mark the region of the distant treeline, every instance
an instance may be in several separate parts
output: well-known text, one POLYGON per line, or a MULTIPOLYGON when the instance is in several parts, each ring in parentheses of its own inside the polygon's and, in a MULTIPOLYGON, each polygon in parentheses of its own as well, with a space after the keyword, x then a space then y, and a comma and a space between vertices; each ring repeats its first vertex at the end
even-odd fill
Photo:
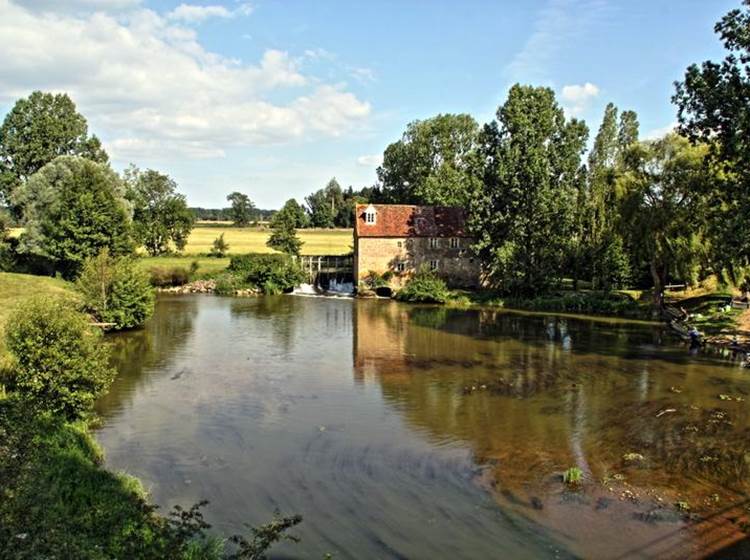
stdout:
MULTIPOLYGON (((216 209, 197 207, 189 207, 197 222, 198 221, 233 221, 233 217, 232 208, 226 208, 216 209)), ((252 212, 254 213, 256 221, 268 221, 275 211, 276 210, 258 209, 253 209, 252 212)))

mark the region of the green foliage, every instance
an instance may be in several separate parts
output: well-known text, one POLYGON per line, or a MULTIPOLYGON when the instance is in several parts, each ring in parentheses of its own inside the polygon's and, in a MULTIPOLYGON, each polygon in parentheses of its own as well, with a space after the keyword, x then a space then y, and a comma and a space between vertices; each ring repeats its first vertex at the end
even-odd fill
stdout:
POLYGON ((151 256, 161 255, 170 252, 172 243, 178 251, 183 250, 194 224, 194 217, 187 205, 185 197, 177 192, 177 185, 170 177, 153 170, 141 171, 132 165, 125 173, 125 182, 127 186, 127 199, 133 204, 133 229, 135 241, 144 246, 151 256))
POLYGON ((494 286, 507 293, 529 296, 543 292, 560 277, 570 239, 574 235, 576 199, 584 177, 581 159, 588 133, 585 124, 576 120, 566 121, 551 89, 516 85, 510 89, 508 100, 497 110, 497 120, 485 127, 480 141, 482 161, 486 162, 484 170, 484 187, 472 206, 472 228, 477 240, 475 247, 494 286))
POLYGON ((450 293, 444 281, 432 272, 425 269, 418 272, 408 280, 405 286, 397 292, 395 297, 400 301, 416 303, 445 303, 450 297, 450 293))
POLYGON ((76 283, 76 289, 82 296, 84 310, 94 316, 101 323, 114 323, 114 331, 140 326, 152 315, 154 307, 154 296, 148 273, 142 270, 133 258, 115 258, 110 256, 106 247, 100 254, 87 260, 76 283))
POLYGON ((271 219, 271 223, 273 223, 275 219, 283 219, 283 220, 291 223, 295 229, 300 229, 309 227, 310 223, 310 219, 304 208, 294 199, 289 199, 279 211, 275 213, 271 219))
POLYGON ((371 270, 365 276, 363 280, 364 285, 368 288, 372 289, 376 289, 381 287, 385 287, 389 286, 390 281, 393 276, 393 271, 387 271, 382 274, 376 272, 371 270))
POLYGON ((108 351, 100 344, 101 332, 88 326, 88 317, 77 311, 69 302, 44 298, 32 298, 20 306, 8 319, 5 337, 6 348, 11 357, 11 363, 4 375, 7 389, 29 403, 38 411, 47 411, 73 419, 84 416, 92 407, 95 399, 107 389, 115 374, 108 362, 108 351))
POLYGON ((230 247, 228 243, 224 240, 224 233, 221 233, 219 237, 214 240, 209 256, 216 258, 221 258, 225 257, 230 247))
POLYGON ((227 196, 227 200, 231 205, 230 214, 235 226, 242 227, 249 225, 253 218, 255 211, 255 206, 254 204, 247 195, 239 192, 234 192, 227 196))
POLYGON ((294 216, 282 210, 273 216, 271 223, 272 232, 267 242, 267 246, 281 252, 291 255, 298 256, 303 243, 299 238, 296 233, 294 216))
POLYGON ((228 296, 229 295, 235 295, 237 291, 246 289, 250 287, 249 283, 240 275, 230 272, 226 272, 219 275, 215 278, 215 284, 214 293, 218 295, 228 296))
POLYGON ((256 287, 266 294, 278 294, 292 289, 305 281, 305 275, 297 262, 286 254, 250 254, 248 255, 236 256, 231 258, 228 271, 238 279, 241 284, 247 284, 256 287))
POLYGON ((52 94, 35 91, 29 97, 18 100, 6 116, 0 129, 0 201, 10 202, 14 191, 35 173, 58 156, 65 155, 74 155, 84 157, 100 163, 105 163, 109 160, 96 136, 88 136, 88 128, 86 120, 77 110, 72 100, 65 94, 52 94))
POLYGON ((274 544, 283 540, 288 540, 295 543, 299 542, 299 538, 292 535, 286 534, 288 530, 297 525, 302 521, 302 517, 298 515, 287 517, 282 517, 277 511, 274 518, 271 522, 256 528, 248 526, 253 537, 249 540, 242 536, 234 536, 229 540, 237 546, 237 551, 228 558, 232 560, 266 560, 265 552, 274 544))
POLYGON ((15 265, 15 243, 11 240, 9 235, 10 217, 4 210, 0 209, 0 272, 5 271, 9 271, 13 269, 15 265))
POLYGON ((171 267, 161 266, 148 268, 150 285, 157 287, 166 287, 181 286, 188 283, 191 277, 191 273, 188 268, 176 266, 171 267))
POLYGON ((577 467, 572 467, 563 472, 563 482, 570 486, 577 486, 582 482, 583 478, 583 473, 581 469, 577 467))
POLYGON ((332 178, 324 189, 319 190, 306 197, 305 200, 310 211, 310 222, 312 227, 325 228, 333 228, 336 224, 337 209, 341 207, 344 203, 344 197, 342 189, 336 179, 332 178))
POLYGON ((750 143, 746 140, 750 126, 750 72, 748 68, 750 57, 750 2, 745 0, 740 8, 729 11, 714 27, 728 53, 722 61, 704 61, 700 66, 693 64, 687 69, 683 82, 677 82, 673 102, 677 105, 680 131, 695 143, 704 143, 710 147, 710 163, 719 171, 713 181, 708 209, 710 239, 713 249, 713 258, 718 266, 729 269, 730 276, 734 276, 734 267, 746 264, 750 258, 750 237, 746 234, 750 226, 750 143))
POLYGON ((641 309, 636 301, 624 294, 597 292, 568 292, 561 295, 546 295, 533 298, 506 298, 502 300, 504 306, 511 308, 532 311, 547 311, 552 312, 637 317, 641 316, 641 309))
POLYGON ((706 193, 710 187, 710 177, 704 166, 707 147, 703 145, 692 146, 686 139, 675 134, 671 134, 659 140, 634 144, 628 151, 624 173, 616 180, 621 202, 621 221, 626 244, 631 248, 635 257, 646 263, 653 281, 656 298, 670 275, 690 283, 694 280, 696 269, 705 260, 706 208, 706 193))
POLYGON ((610 236, 602 240, 601 245, 595 249, 592 261, 592 276, 595 287, 606 291, 625 288, 630 281, 632 276, 631 271, 630 256, 625 249, 621 236, 612 233, 610 236))
POLYGON ((447 206, 467 206, 479 187, 480 181, 475 158, 479 128, 475 120, 468 114, 441 114, 429 119, 411 122, 400 140, 389 145, 385 150, 383 163, 378 169, 378 175, 383 187, 383 194, 388 202, 425 204, 447 206))
POLYGON ((132 253, 131 228, 129 206, 124 197, 124 185, 118 176, 107 166, 80 157, 62 156, 46 165, 17 190, 15 200, 22 205, 27 220, 25 233, 21 237, 19 251, 49 260, 64 277, 70 279, 77 276, 87 258, 97 255, 105 246, 115 256, 132 253))

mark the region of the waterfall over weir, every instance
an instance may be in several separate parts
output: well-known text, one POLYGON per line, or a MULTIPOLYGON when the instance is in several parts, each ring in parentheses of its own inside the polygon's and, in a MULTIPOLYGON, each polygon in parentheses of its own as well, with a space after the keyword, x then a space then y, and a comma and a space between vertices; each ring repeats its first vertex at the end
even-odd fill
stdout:
POLYGON ((318 286, 308 283, 304 283, 300 285, 293 290, 292 295, 307 296, 332 297, 352 297, 354 292, 353 282, 347 281, 337 281, 332 278, 327 287, 318 286))

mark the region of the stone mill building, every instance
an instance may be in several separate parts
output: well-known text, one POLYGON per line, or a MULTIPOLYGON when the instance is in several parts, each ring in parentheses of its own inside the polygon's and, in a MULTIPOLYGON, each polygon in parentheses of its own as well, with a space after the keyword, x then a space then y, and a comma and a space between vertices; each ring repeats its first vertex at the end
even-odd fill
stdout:
POLYGON ((469 248, 473 241, 467 231, 465 210, 461 208, 430 206, 372 204, 359 204, 355 209, 354 248, 354 273, 355 285, 365 279, 371 271, 381 275, 391 272, 390 285, 394 288, 400 288, 411 275, 424 266, 432 270, 450 286, 470 288, 478 286, 480 270, 478 261, 473 257, 469 248))

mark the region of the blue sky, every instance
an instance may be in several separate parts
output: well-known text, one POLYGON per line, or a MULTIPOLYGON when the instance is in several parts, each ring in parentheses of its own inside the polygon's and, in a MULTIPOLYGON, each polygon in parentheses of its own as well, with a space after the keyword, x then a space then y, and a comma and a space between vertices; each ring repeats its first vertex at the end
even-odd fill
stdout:
POLYGON ((300 199, 335 175, 342 185, 372 185, 378 160, 387 144, 398 139, 409 121, 447 112, 468 112, 481 122, 491 119, 513 82, 551 86, 569 115, 584 118, 595 135, 606 102, 639 112, 642 136, 658 135, 674 124, 676 111, 670 102, 673 85, 690 63, 724 55, 713 29, 714 21, 739 4, 739 0, 641 0, 411 1, 363 2, 354 1, 226 0, 185 1, 139 0, 0 0, 0 36, 6 53, 0 68, 0 116, 7 112, 14 100, 36 89, 69 92, 106 146, 118 171, 130 163, 161 170, 175 178, 192 205, 219 207, 233 189, 248 193, 260 207, 275 208, 292 196, 300 199))

